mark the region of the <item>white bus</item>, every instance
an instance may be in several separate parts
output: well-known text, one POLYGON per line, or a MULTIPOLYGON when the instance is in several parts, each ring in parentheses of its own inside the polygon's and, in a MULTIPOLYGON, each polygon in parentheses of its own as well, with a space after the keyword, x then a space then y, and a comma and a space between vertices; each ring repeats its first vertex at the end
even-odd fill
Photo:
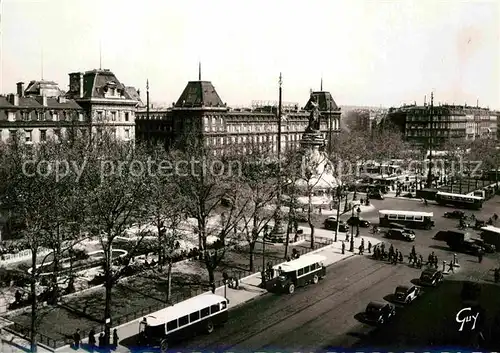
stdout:
POLYGON ((401 210, 379 210, 379 225, 382 227, 390 227, 390 223, 397 223, 412 228, 431 229, 434 225, 433 216, 433 212, 421 212, 401 210))
POLYGON ((216 326, 223 325, 228 319, 228 300, 221 296, 213 294, 204 294, 186 300, 179 303, 156 312, 144 318, 139 325, 139 345, 160 346, 162 351, 166 351, 170 343, 179 341, 193 336, 201 332, 212 333, 216 326))
POLYGON ((483 239, 485 243, 495 245, 496 251, 500 250, 500 228, 492 226, 486 226, 481 228, 481 239, 483 239))
POLYGON ((472 209, 481 209, 483 202, 483 198, 478 196, 458 194, 442 192, 438 192, 436 195, 435 200, 438 204, 445 206, 445 205, 449 205, 458 207, 462 207, 472 209))

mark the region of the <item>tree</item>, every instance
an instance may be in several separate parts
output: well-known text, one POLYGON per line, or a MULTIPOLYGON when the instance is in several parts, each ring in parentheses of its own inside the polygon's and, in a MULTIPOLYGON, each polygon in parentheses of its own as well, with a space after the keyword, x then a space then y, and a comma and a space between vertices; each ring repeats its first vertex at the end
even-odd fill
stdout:
POLYGON ((482 172, 483 176, 488 176, 488 180, 493 181, 494 181, 498 189, 499 177, 498 172, 490 173, 493 171, 498 171, 500 164, 500 151, 495 140, 483 138, 485 139, 478 139, 471 142, 470 147, 470 159, 475 166, 472 167, 478 170, 473 170, 473 171, 477 179, 479 172, 482 172), (495 178, 491 180, 490 179, 491 174, 495 178))
POLYGON ((461 180, 462 180, 466 172, 465 167, 469 144, 467 141, 459 139, 446 139, 443 144, 442 147, 444 151, 444 155, 442 156, 443 166, 446 175, 450 177, 451 192, 454 193, 454 183, 457 179, 459 182, 459 188, 458 192, 461 194, 463 192, 461 180))
POLYGON ((114 241, 119 237, 124 235, 126 230, 135 224, 143 225, 147 220, 145 206, 147 191, 145 173, 145 162, 141 157, 145 154, 137 153, 132 145, 114 140, 111 136, 104 134, 89 148, 90 151, 87 166, 83 175, 87 202, 88 225, 90 234, 98 239, 104 254, 104 266, 105 307, 104 311, 105 331, 105 341, 109 344, 112 313, 112 290, 117 282, 125 272, 140 243, 148 232, 140 227, 136 244, 125 259, 118 264, 114 261, 112 247, 114 241))
POLYGON ((228 247, 235 244, 238 240, 231 236, 242 218, 245 208, 245 201, 240 199, 241 164, 230 155, 226 156, 214 150, 202 143, 191 143, 187 142, 183 150, 173 151, 173 159, 178 167, 175 180, 179 188, 183 207, 187 211, 188 215, 196 220, 197 224, 195 231, 198 236, 199 247, 202 259, 208 273, 209 281, 212 286, 215 282, 215 271, 221 262, 228 247), (216 243, 211 248, 210 243, 210 238, 217 238, 216 243), (227 207, 221 208, 224 200, 229 201, 225 203, 227 207), (218 224, 211 224, 216 218, 218 224))
MULTIPOLYGON (((271 163, 266 162, 267 153, 256 146, 249 145, 246 153, 241 157, 242 161, 242 171, 241 182, 238 192, 242 195, 237 199, 244 204, 238 206, 245 211, 242 212, 243 233, 249 246, 249 265, 250 271, 254 272, 254 257, 255 247, 260 234, 267 228, 273 217, 265 207, 273 201, 276 201, 278 179, 277 168, 271 163)), ((264 236, 261 241, 265 241, 264 236)))
POLYGON ((37 284, 39 277, 37 266, 39 255, 46 242, 42 231, 51 212, 59 207, 56 197, 58 184, 53 180, 54 174, 50 173, 50 163, 56 159, 52 146, 42 145, 35 147, 23 144, 18 136, 8 144, 2 146, 1 157, 2 161, 0 169, 1 186, 0 201, 2 208, 9 208, 12 222, 18 225, 19 235, 25 245, 31 252, 31 269, 29 277, 30 286, 31 314, 30 336, 31 350, 35 353, 37 349, 38 315, 38 307, 37 284))

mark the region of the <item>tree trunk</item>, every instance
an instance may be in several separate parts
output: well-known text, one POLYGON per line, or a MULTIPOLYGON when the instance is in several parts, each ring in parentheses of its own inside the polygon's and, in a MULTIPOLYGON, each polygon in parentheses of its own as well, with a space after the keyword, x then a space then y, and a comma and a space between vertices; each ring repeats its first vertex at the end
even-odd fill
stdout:
POLYGON ((166 299, 167 303, 170 303, 171 299, 171 294, 172 276, 172 258, 170 257, 168 262, 167 279, 167 284, 168 286, 166 295, 167 295, 166 299))
POLYGON ((308 198, 308 223, 310 227, 311 233, 310 244, 310 248, 313 249, 314 249, 314 226, 312 222, 312 190, 310 190, 308 198))
POLYGON ((292 213, 291 208, 289 209, 288 218, 287 227, 285 243, 284 259, 287 259, 288 254, 288 250, 290 239, 290 229, 293 227, 291 213, 292 213))
POLYGON ((31 317, 30 334, 30 338, 31 352, 37 352, 37 300, 36 289, 37 269, 36 265, 37 261, 37 248, 32 249, 32 254, 31 258, 32 262, 30 287, 31 303, 31 317))
POLYGON ((105 346, 109 346, 110 342, 111 328, 111 305, 113 282, 113 276, 111 267, 112 263, 112 251, 111 244, 109 241, 105 248, 105 267, 104 271, 105 275, 105 298, 104 321, 105 326, 104 337, 105 346))
POLYGON ((249 242, 249 268, 252 273, 253 273, 254 269, 254 253, 255 249, 256 241, 257 238, 253 238, 253 241, 249 242))
POLYGON ((339 225, 340 211, 341 196, 339 193, 337 208, 336 224, 335 235, 335 242, 339 241, 338 240, 339 225))

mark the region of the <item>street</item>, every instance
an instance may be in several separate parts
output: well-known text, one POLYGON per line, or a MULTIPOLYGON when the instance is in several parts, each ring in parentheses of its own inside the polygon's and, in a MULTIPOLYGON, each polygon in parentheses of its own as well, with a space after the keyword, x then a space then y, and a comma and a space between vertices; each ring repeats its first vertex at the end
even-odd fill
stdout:
MULTIPOLYGON (((374 300, 383 301, 400 284, 408 284, 411 280, 419 277, 420 271, 405 264, 393 265, 373 260, 364 256, 355 256, 328 268, 326 278, 317 285, 299 289, 294 295, 278 295, 268 294, 259 299, 232 311, 228 323, 210 336, 199 336, 181 345, 188 349, 275 349, 318 350, 328 346, 351 347, 374 328, 357 320, 357 314, 363 312, 367 304, 374 300)), ((418 230, 415 243, 391 240, 390 242, 407 256, 411 249, 411 245, 415 245, 417 253, 422 253, 425 260, 431 251, 435 252, 440 261, 452 259, 452 252, 448 251, 446 244, 431 239, 438 230, 456 227, 458 221, 443 218, 442 215, 451 208, 433 205, 425 206, 418 201, 388 199, 383 201, 374 201, 376 208, 416 210, 423 209, 434 212, 436 227, 430 231, 418 230)), ((461 269, 453 278, 468 278, 487 279, 491 276, 490 269, 498 264, 496 254, 486 256, 481 265, 474 256, 458 254, 461 269)), ((498 206, 499 197, 486 203, 481 211, 474 212, 478 218, 490 216, 498 206)), ((377 223, 377 210, 362 214, 362 218, 377 223)), ((361 236, 368 233, 368 229, 361 229, 361 236)))

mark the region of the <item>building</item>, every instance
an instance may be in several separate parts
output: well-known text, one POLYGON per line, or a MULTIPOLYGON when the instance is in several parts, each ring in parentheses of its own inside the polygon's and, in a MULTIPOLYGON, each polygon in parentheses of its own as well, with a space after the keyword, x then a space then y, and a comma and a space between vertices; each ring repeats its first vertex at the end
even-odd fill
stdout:
POLYGON ((52 138, 65 138, 86 135, 89 131, 89 124, 85 117, 85 112, 75 101, 67 98, 54 81, 31 81, 26 89, 23 82, 17 82, 17 93, 4 96, 0 96, 0 140, 6 141, 18 135, 27 143, 35 143, 52 138))
POLYGON ((431 106, 424 104, 424 106, 413 105, 400 107, 396 109, 392 108, 387 115, 387 119, 394 125, 398 126, 404 134, 407 141, 417 145, 425 145, 428 141, 432 133, 433 144, 437 145, 441 144, 450 139, 456 139, 473 140, 483 138, 488 138, 497 139, 497 131, 498 127, 497 114, 487 108, 473 107, 467 106, 447 105, 431 106))
POLYGON ((102 129, 110 129, 117 138, 125 141, 134 139, 135 127, 135 116, 137 108, 142 104, 140 97, 140 92, 134 88, 126 86, 119 81, 113 72, 107 69, 102 69, 83 72, 69 73, 69 90, 65 97, 70 98, 77 102, 84 110, 91 122, 92 128, 91 132, 99 134, 102 129))
MULTIPOLYGON (((247 143, 266 144, 276 151, 278 138, 277 109, 277 102, 253 102, 252 108, 230 108, 221 99, 211 82, 198 80, 189 82, 177 101, 169 109, 149 109, 142 109, 137 112, 136 119, 136 139, 144 141, 161 142, 168 148, 182 142, 183 138, 204 140, 206 144, 218 150, 222 150, 230 146, 238 145, 243 147, 247 143)), ((306 111, 311 104, 309 99, 304 109, 300 109, 298 104, 292 103, 282 104, 281 138, 283 151, 288 147, 295 148, 299 147, 303 132, 308 125, 310 113, 306 111)), ((340 131, 340 109, 329 92, 320 91, 310 93, 318 103, 321 114, 320 130, 327 139, 340 131)))

